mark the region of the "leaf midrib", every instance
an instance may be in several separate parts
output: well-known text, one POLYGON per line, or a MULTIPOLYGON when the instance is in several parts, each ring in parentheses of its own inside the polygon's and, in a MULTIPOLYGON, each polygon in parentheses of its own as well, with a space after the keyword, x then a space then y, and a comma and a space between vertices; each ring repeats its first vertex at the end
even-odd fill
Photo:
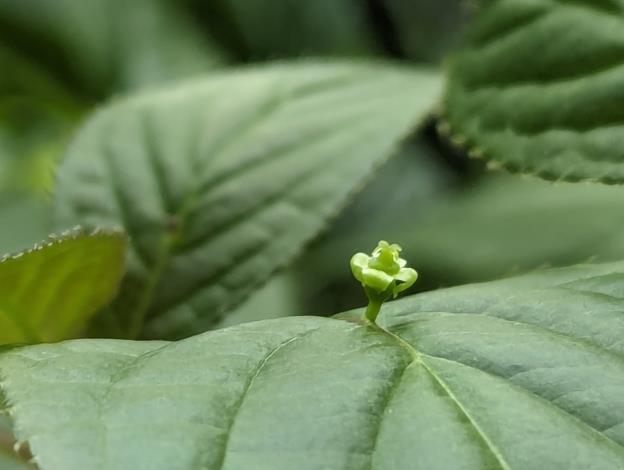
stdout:
MULTIPOLYGON (((129 332, 129 338, 137 338, 153 303, 153 294, 160 282, 171 259, 174 255, 182 232, 188 224, 187 220, 197 193, 202 188, 202 183, 199 179, 200 171, 193 171, 194 180, 191 184, 189 190, 183 200, 179 209, 168 216, 177 218, 181 229, 175 235, 165 231, 161 238, 159 251, 151 268, 145 289, 139 295, 139 301, 134 311, 130 313, 131 321, 129 332)), ((280 110, 287 101, 278 95, 267 102, 249 119, 244 120, 236 129, 219 141, 217 147, 213 151, 215 160, 242 136, 250 132, 265 121, 268 117, 280 110)), ((202 120, 198 120, 195 142, 189 163, 193 169, 197 169, 199 154, 198 141, 201 134, 199 130, 202 120)), ((345 81, 343 77, 324 83, 324 89, 330 89, 336 86, 343 86, 345 81)), ((165 188, 159 171, 155 171, 157 182, 157 186, 161 191, 165 188)), ((118 205, 123 204, 123 199, 116 193, 118 205)), ((148 156, 148 160, 154 165, 154 155, 148 156)), ((167 212, 167 203, 163 201, 163 207, 167 212)), ((151 135, 151 126, 146 133, 151 135)), ((139 252, 137 244, 132 245, 139 252)), ((293 100, 293 94, 287 98, 293 100)), ((254 166, 258 164, 263 162, 255 162, 254 166)), ((120 207, 123 216, 124 209, 120 207)), ((179 304, 179 300, 172 305, 179 304)), ((143 256, 143 261, 148 261, 143 256)), ((150 267, 148 262, 145 267, 150 267)), ((149 153, 154 149, 148 149, 149 153)), ((109 167, 113 165, 110 161, 109 167)))
POLYGON ((390 331, 376 325, 371 325, 373 329, 392 338, 399 346, 407 351, 413 357, 413 361, 406 368, 406 369, 415 363, 421 365, 426 372, 435 380, 445 393, 449 397, 456 407, 466 418, 474 430, 494 457, 502 470, 511 470, 510 466, 499 449, 481 427, 475 419, 453 392, 451 388, 435 371, 430 364, 425 361, 423 357, 435 357, 426 355, 417 349, 398 335, 390 331))

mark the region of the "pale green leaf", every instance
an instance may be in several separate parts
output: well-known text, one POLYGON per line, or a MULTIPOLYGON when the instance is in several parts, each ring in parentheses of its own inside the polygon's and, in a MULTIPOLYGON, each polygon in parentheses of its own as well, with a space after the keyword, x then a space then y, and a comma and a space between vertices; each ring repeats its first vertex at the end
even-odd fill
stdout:
POLYGON ((464 146, 476 156, 482 156, 513 171, 537 174, 545 178, 573 180, 588 179, 611 183, 624 182, 624 46, 624 3, 620 0, 580 1, 533 0, 529 1, 502 0, 487 3, 473 29, 467 47, 457 54, 452 63, 446 103, 446 116, 450 124, 449 130, 457 144, 464 146))
POLYGON ((81 331, 90 317, 114 296, 123 273, 126 242, 125 235, 115 232, 96 232, 88 234, 79 229, 51 239, 27 251, 4 257, 0 262, 0 344, 45 342, 56 341, 73 337, 81 331))
POLYGON ((120 224, 130 233, 132 245, 129 272, 115 311, 128 324, 131 337, 140 333, 144 317, 149 321, 142 335, 153 338, 176 337, 207 330, 220 316, 295 256, 306 242, 318 234, 378 164, 386 160, 405 135, 414 130, 437 97, 440 83, 437 75, 429 71, 376 64, 298 62, 231 72, 116 103, 97 114, 76 138, 60 170, 56 202, 58 226, 64 227, 79 223, 89 226, 120 224))
MULTIPOLYGON (((366 469, 481 470, 485 469, 552 470, 618 469, 624 467, 624 263, 558 269, 526 277, 423 294, 385 305, 379 320, 387 331, 339 319, 304 317, 256 322, 204 334, 177 342, 135 342, 116 340, 81 340, 11 350, 0 357, 0 371, 18 439, 28 442, 38 464, 45 469, 242 469, 267 470, 366 469)), ((360 318, 361 311, 342 316, 360 318)))

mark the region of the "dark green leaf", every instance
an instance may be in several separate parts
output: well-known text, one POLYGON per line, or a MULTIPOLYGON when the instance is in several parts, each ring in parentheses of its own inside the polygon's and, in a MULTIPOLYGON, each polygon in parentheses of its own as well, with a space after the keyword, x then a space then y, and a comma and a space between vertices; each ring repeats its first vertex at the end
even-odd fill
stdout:
POLYGON ((624 36, 624 4, 621 0, 581 1, 534 0, 530 1, 502 0, 488 3, 473 29, 468 46, 456 56, 453 62, 446 101, 446 112, 450 125, 448 129, 456 142, 467 147, 475 156, 482 156, 511 170, 535 174, 550 179, 580 180, 587 179, 610 183, 624 183, 624 36))

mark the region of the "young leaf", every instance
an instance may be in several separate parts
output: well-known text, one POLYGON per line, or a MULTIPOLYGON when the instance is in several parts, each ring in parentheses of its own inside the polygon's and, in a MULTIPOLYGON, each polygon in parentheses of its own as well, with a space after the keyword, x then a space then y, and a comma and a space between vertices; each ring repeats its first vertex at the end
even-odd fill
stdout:
POLYGON ((48 342, 70 338, 80 331, 91 316, 114 296, 123 272, 126 241, 124 234, 116 232, 95 232, 91 234, 78 230, 52 239, 27 251, 0 259, 0 344, 48 342))
POLYGON ((0 355, 0 371, 18 439, 27 442, 40 467, 50 470, 73 468, 106 470, 123 468, 176 469, 426 469, 567 469, 614 469, 624 467, 624 314, 624 262, 555 270, 514 279, 432 292, 388 304, 377 320, 386 330, 337 319, 304 317, 256 322, 205 334, 177 342, 134 342, 115 340, 81 340, 16 349, 0 355))
POLYGON ((140 333, 145 319, 149 321, 142 335, 149 337, 179 337, 206 330, 225 312, 295 256, 306 242, 316 235, 370 174, 417 125, 437 97, 439 78, 429 71, 381 65, 342 63, 297 63, 226 73, 204 80, 118 102, 96 115, 76 138, 60 170, 56 201, 58 226, 122 224, 131 236, 130 273, 126 280, 116 310, 120 319, 128 319, 131 337, 140 333))
POLYGON ((482 156, 513 171, 533 173, 546 178, 572 180, 588 179, 611 183, 624 183, 624 55, 624 4, 618 0, 586 1, 529 1, 502 0, 487 3, 471 34, 468 46, 456 56, 453 62, 446 101, 446 114, 450 124, 450 133, 458 144, 465 145, 477 156, 482 156))

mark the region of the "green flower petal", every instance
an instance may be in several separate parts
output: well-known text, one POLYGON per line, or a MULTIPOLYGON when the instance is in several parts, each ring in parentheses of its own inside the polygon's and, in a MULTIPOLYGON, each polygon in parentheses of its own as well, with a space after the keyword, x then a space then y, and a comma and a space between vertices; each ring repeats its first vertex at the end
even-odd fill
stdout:
POLYGON ((399 261, 400 260, 399 256, 400 246, 393 244, 391 245, 382 240, 378 245, 373 252, 373 257, 369 262, 369 267, 380 270, 392 275, 397 274, 401 268, 399 261))
POLYGON ((379 270, 370 268, 366 268, 362 270, 362 283, 366 286, 371 288, 379 292, 385 291, 390 285, 394 280, 393 276, 379 270))
POLYGON ((412 286, 418 278, 418 273, 414 269, 410 268, 402 268, 399 273, 395 277, 396 281, 398 281, 393 289, 393 297, 396 298, 398 294, 412 286))
POLYGON ((362 275, 362 270, 368 267, 369 261, 371 257, 363 253, 357 253, 350 259, 350 265, 352 272, 354 276, 358 281, 363 282, 362 275))

